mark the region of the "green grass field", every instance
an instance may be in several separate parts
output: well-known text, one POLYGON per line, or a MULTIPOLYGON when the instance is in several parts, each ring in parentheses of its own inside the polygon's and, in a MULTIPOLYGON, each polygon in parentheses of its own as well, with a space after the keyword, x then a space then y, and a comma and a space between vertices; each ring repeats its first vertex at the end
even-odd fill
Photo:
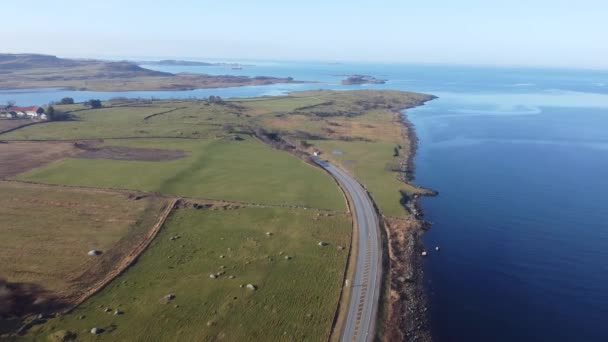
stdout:
POLYGON ((174 212, 157 238, 136 264, 104 289, 69 314, 33 328, 28 338, 42 340, 51 333, 67 330, 78 334, 78 340, 137 341, 161 340, 166 341, 196 341, 219 340, 234 341, 323 340, 327 338, 338 299, 348 250, 338 250, 336 246, 347 246, 350 241, 351 226, 349 217, 344 214, 327 217, 313 210, 269 208, 241 208, 234 210, 205 210, 181 209, 174 212), (88 332, 93 326, 107 330, 102 335, 94 336, 88 332), (104 312, 106 307, 123 311, 122 316, 104 312), (239 287, 250 283, 258 287, 255 291, 239 287), (162 298, 169 293, 175 294, 175 299, 167 302, 162 298), (209 274, 225 272, 216 279, 210 279, 209 274), (317 246, 318 241, 325 241, 330 244, 325 247, 317 246), (176 241, 169 240, 174 235, 181 236, 176 241))
MULTIPOLYGON (((228 122, 238 123, 238 117, 231 115, 226 108, 219 106, 205 106, 194 101, 185 101, 181 103, 160 103, 147 106, 122 106, 85 110, 77 110, 72 112, 73 120, 60 122, 50 122, 21 129, 2 135, 2 139, 9 140, 26 140, 30 139, 45 140, 54 140, 111 138, 130 137, 187 137, 202 138, 221 134, 221 125, 228 122), (158 113, 164 113, 149 118, 145 118, 158 113)), ((58 109, 71 109, 76 106, 58 106, 58 109)))
POLYGON ((315 96, 303 97, 287 96, 289 97, 268 98, 264 98, 249 100, 244 99, 236 102, 240 105, 250 108, 260 110, 261 113, 268 112, 273 112, 277 113, 286 112, 291 112, 296 110, 299 108, 321 104, 325 101, 315 96))
POLYGON ((170 149, 178 149, 188 151, 190 155, 185 158, 169 161, 130 161, 99 159, 85 159, 71 158, 16 176, 20 180, 77 186, 131 189, 191 197, 270 204, 300 205, 309 207, 339 210, 346 210, 344 199, 334 181, 320 170, 306 164, 288 153, 274 149, 246 135, 244 141, 236 141, 225 139, 156 139, 134 140, 108 140, 107 144, 134 147, 170 149))

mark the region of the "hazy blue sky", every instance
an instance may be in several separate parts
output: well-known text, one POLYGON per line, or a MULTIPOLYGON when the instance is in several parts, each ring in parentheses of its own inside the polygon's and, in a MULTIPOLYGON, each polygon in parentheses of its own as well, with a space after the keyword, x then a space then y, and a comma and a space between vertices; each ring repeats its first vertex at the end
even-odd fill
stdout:
POLYGON ((136 56, 209 58, 372 61, 471 64, 524 65, 608 68, 608 0, 515 0, 506 1, 472 0, 391 1, 321 0, 294 1, 284 0, 219 0, 215 1, 185 0, 164 1, 160 4, 147 0, 58 0, 5 0, 0 9, 3 17, 0 32, 1 52, 43 52, 62 56, 103 57, 136 56))

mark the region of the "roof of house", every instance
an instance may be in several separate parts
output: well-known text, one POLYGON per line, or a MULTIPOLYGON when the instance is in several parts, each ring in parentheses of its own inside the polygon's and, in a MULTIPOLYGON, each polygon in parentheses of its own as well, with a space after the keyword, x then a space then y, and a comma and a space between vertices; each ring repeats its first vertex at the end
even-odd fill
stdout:
POLYGON ((41 108, 40 106, 19 107, 16 106, 12 106, 6 109, 9 111, 22 112, 28 112, 32 111, 34 112, 41 108))

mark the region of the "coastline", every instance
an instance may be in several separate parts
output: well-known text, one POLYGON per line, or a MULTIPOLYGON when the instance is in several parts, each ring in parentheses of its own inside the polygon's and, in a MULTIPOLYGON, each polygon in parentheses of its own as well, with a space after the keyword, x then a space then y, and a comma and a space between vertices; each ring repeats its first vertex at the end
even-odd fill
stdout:
MULTIPOLYGON (((439 195, 437 191, 418 186, 411 183, 414 179, 415 169, 414 160, 419 141, 414 126, 407 117, 406 108, 398 112, 403 131, 403 136, 409 143, 409 150, 399 179, 403 182, 415 187, 420 193, 408 195, 402 192, 402 205, 409 215, 403 218, 395 218, 385 217, 383 224, 387 238, 388 260, 389 267, 383 285, 386 295, 384 326, 381 336, 384 341, 403 340, 433 341, 428 312, 428 297, 424 283, 423 257, 421 253, 425 250, 422 240, 422 235, 431 225, 424 220, 424 214, 419 204, 420 196, 434 196, 439 195)), ((438 97, 433 97, 430 101, 438 97)))
POLYGON ((86 80, 73 82, 67 81, 58 83, 31 81, 29 83, 7 84, 0 83, 0 91, 25 90, 33 90, 53 88, 68 91, 116 92, 153 91, 189 91, 201 89, 211 89, 232 88, 250 86, 257 86, 279 84, 298 84, 315 83, 310 81, 302 81, 279 78, 267 78, 263 75, 263 79, 250 78, 237 80, 238 76, 229 76, 230 78, 234 77, 234 80, 214 80, 224 76, 213 76, 200 74, 190 85, 191 79, 171 78, 156 78, 148 82, 148 80, 136 78, 125 79, 97 80, 97 84, 86 80), (150 86, 150 82, 158 84, 150 86), (174 83, 177 81, 186 81, 179 83, 174 83))

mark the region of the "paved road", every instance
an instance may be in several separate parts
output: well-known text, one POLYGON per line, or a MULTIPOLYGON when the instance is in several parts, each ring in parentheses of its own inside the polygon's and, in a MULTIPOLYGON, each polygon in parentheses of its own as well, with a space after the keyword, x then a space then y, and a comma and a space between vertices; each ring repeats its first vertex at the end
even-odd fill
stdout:
POLYGON ((348 280, 351 292, 348 301, 348 312, 341 335, 341 341, 373 341, 375 334, 375 328, 379 298, 381 275, 381 254, 380 233, 377 217, 371 200, 359 183, 343 171, 326 161, 315 158, 315 162, 332 174, 349 196, 351 200, 358 231, 357 254, 353 255, 356 267, 353 278, 348 280))

